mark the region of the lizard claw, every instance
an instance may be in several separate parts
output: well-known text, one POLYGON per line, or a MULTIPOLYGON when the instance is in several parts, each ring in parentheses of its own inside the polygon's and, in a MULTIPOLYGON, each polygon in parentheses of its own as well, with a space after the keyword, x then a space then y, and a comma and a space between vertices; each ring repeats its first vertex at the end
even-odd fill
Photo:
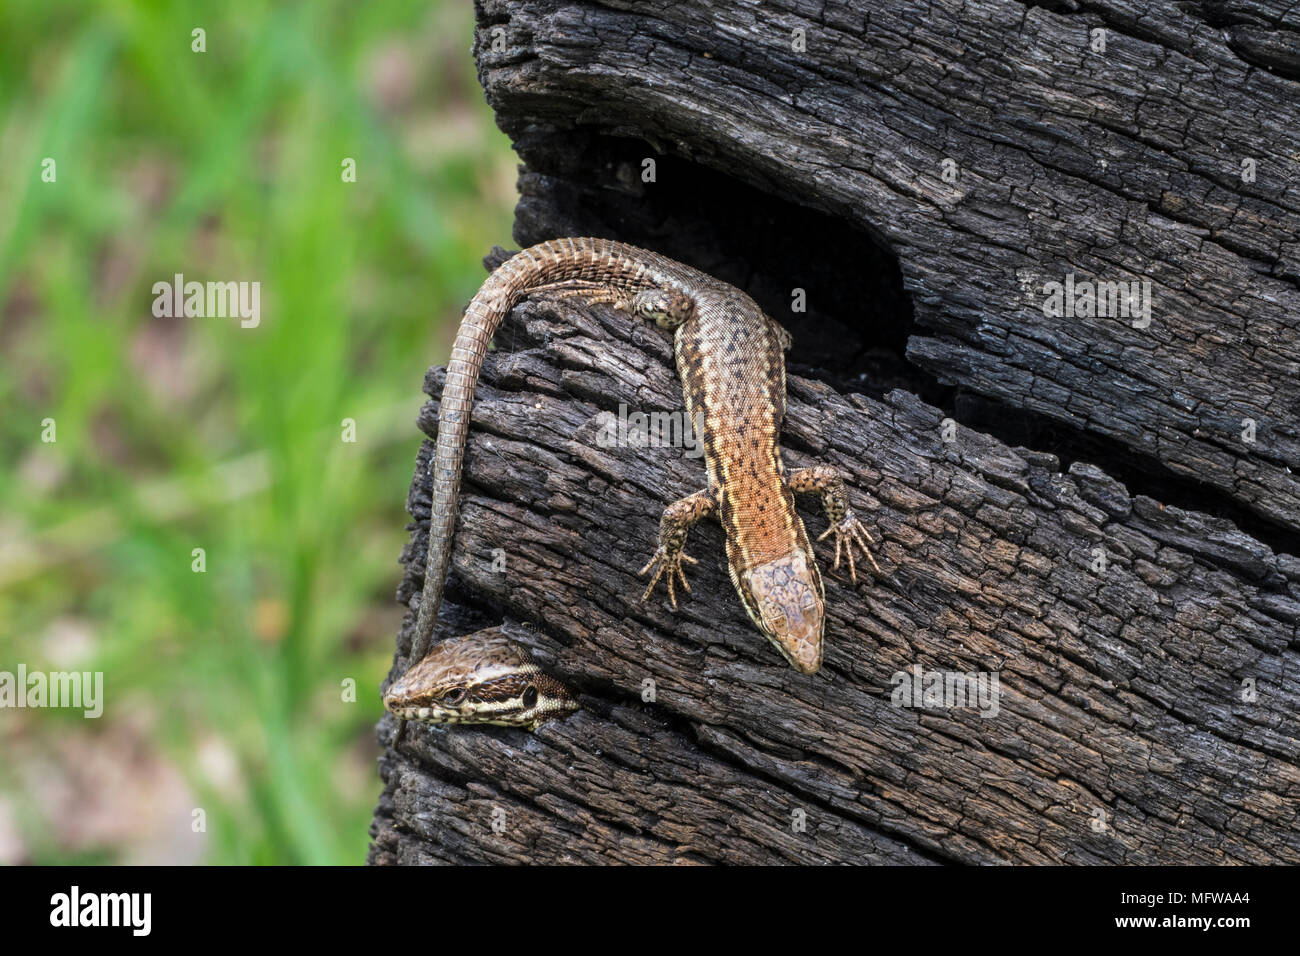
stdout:
POLYGON ((835 551, 833 570, 839 570, 842 552, 847 558, 851 580, 857 584, 855 561, 853 551, 855 544, 867 556, 876 572, 881 572, 867 544, 874 542, 868 531, 852 511, 848 510, 839 522, 828 527, 817 540, 821 541, 834 533, 835 551))
POLYGON ((639 571, 639 576, 643 576, 657 565, 655 572, 641 598, 642 603, 649 598, 661 577, 667 572, 666 581, 670 605, 675 612, 678 608, 675 592, 675 579, 679 580, 687 593, 691 591, 682 567, 682 562, 698 564, 697 560, 680 550, 671 552, 661 546, 656 551, 648 563, 639 571))

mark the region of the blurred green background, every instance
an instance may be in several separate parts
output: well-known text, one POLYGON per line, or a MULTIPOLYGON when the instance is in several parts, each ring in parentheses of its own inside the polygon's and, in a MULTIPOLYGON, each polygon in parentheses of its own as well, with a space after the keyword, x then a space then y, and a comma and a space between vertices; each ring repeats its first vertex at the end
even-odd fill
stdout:
POLYGON ((0 670, 102 670, 106 710, 97 721, 70 710, 0 710, 0 862, 362 863, 379 786, 373 728, 402 610, 395 602, 424 369, 445 359, 456 320, 484 277, 480 256, 509 239, 515 160, 483 101, 470 53, 473 21, 469 0, 202 3, 3 0, 0 7, 0 670), (261 325, 242 329, 237 318, 153 318, 153 285, 178 273, 188 280, 261 282, 261 325), (341 162, 356 159, 357 183, 343 183, 341 162), (205 29, 206 53, 192 52, 193 29, 205 29), (55 159, 56 182, 41 181, 44 158, 55 159), (192 571, 193 549, 205 549, 206 572, 192 571), (42 442, 43 420, 54 419, 56 442, 42 442), (356 442, 344 441, 344 419, 355 419, 356 442), (196 807, 207 829, 193 832, 196 807))

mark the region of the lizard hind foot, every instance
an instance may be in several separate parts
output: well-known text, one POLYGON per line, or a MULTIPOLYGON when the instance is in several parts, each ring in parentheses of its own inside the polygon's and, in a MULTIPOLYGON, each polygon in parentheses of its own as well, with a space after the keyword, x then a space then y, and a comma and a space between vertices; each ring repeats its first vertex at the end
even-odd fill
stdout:
POLYGON ((607 304, 620 311, 633 311, 633 298, 626 292, 610 284, 588 280, 563 280, 534 286, 527 290, 531 293, 543 292, 551 295, 558 299, 578 298, 589 304, 607 304))
POLYGON ((632 310, 638 315, 653 322, 663 329, 674 330, 690 318, 695 308, 695 302, 690 296, 672 289, 657 288, 637 292, 631 299, 632 310))
POLYGON ((817 538, 819 542, 834 534, 835 554, 833 564, 833 571, 840 568, 842 554, 846 557, 852 582, 857 584, 855 561, 853 552, 856 545, 871 563, 877 574, 882 573, 868 545, 875 543, 866 528, 851 510, 848 510, 840 521, 832 524, 817 538))

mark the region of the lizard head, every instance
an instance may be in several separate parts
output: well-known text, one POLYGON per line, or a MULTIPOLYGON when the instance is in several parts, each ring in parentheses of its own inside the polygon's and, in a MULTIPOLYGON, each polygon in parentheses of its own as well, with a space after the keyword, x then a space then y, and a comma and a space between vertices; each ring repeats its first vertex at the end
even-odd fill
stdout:
POLYGON ((824 605, 819 578, 805 553, 797 547, 791 554, 757 566, 744 573, 742 596, 749 596, 744 602, 752 620, 795 669, 806 674, 813 674, 821 667, 824 620, 824 605))
POLYGON ((493 630, 442 641, 388 689, 383 700, 386 708, 400 718, 433 723, 491 724, 534 729, 543 721, 568 715, 580 707, 567 687, 543 672, 521 646, 493 630))
POLYGON ((642 291, 633 296, 632 305, 637 315, 654 322, 660 327, 669 330, 675 330, 685 322, 693 313, 695 306, 694 300, 689 296, 671 289, 656 289, 642 291))

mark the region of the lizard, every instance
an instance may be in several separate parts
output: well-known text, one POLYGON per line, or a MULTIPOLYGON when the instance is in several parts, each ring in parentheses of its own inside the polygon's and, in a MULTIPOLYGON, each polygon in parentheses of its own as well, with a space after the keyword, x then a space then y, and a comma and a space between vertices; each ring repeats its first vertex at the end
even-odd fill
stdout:
POLYGON ((830 524, 817 541, 834 535, 834 570, 846 557, 851 580, 856 584, 855 545, 880 572, 868 545, 875 542, 849 505, 840 473, 827 465, 787 470, 778 441, 786 403, 785 354, 793 338, 748 295, 731 285, 658 253, 601 238, 560 238, 528 247, 498 266, 467 306, 446 369, 432 469, 433 491, 425 574, 410 658, 418 664, 428 654, 448 569, 464 453, 475 386, 493 334, 514 303, 531 292, 546 291, 611 304, 673 333, 675 358, 690 422, 702 423, 707 486, 669 505, 662 514, 657 548, 639 575, 652 574, 640 600, 646 601, 663 579, 671 607, 677 611, 676 581, 690 592, 683 566, 699 563, 684 551, 689 529, 703 518, 717 518, 724 529, 728 573, 750 619, 797 672, 813 674, 822 666, 825 590, 810 540, 795 507, 796 494, 819 494, 830 524))
POLYGON ((385 706, 401 720, 418 720, 431 723, 460 723, 491 724, 535 730, 543 721, 566 716, 580 708, 575 695, 565 685, 542 670, 521 645, 502 634, 499 628, 490 628, 468 635, 449 638, 439 642, 405 674, 391 685, 384 697, 385 706))

